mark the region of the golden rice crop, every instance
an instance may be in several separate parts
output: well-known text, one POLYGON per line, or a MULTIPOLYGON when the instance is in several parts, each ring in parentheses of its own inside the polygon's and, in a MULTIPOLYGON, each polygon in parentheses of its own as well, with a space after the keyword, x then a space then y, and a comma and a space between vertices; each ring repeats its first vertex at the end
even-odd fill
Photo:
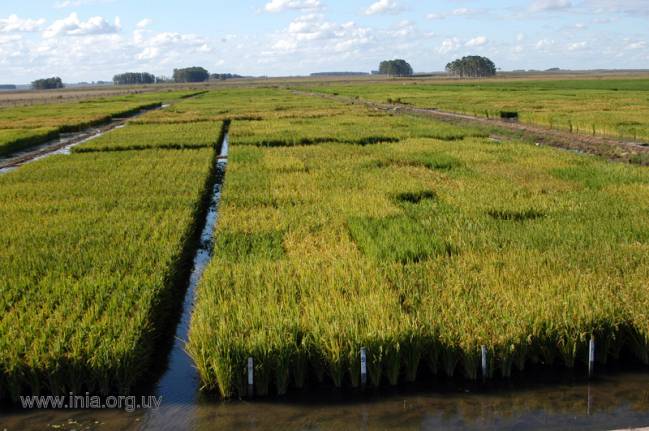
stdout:
POLYGON ((355 146, 349 137, 374 132, 395 119, 357 111, 315 124, 297 119, 255 129, 252 123, 234 121, 231 127, 231 148, 215 241, 215 255, 199 287, 188 346, 206 389, 219 391, 225 397, 246 395, 247 358, 253 357, 256 394, 283 393, 290 387, 303 387, 310 377, 339 386, 360 385, 360 348, 367 348, 369 385, 414 380, 425 366, 434 373, 475 378, 480 374, 480 349, 487 347, 490 374, 506 376, 530 363, 561 364, 571 368, 587 360, 586 346, 592 334, 596 337, 600 362, 617 356, 625 345, 647 363, 649 328, 643 310, 649 299, 645 286, 649 276, 649 173, 645 169, 518 142, 497 143, 467 132, 454 141, 433 138, 426 133, 447 127, 433 121, 401 117, 404 127, 398 141, 355 146), (266 136, 280 136, 290 128, 295 137, 329 136, 317 145, 264 146, 266 136))

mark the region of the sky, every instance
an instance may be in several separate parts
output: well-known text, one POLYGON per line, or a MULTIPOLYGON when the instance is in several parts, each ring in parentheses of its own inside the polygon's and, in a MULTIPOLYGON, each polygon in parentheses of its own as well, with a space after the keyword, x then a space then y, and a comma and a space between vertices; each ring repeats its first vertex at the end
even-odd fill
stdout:
POLYGON ((372 71, 382 59, 402 58, 410 62, 416 72, 442 71, 448 62, 465 55, 483 55, 492 59, 501 70, 562 68, 566 69, 635 68, 649 69, 649 0, 228 0, 156 0, 3 0, 0 4, 0 83, 23 84, 42 77, 59 76, 66 82, 111 80, 114 74, 124 72, 148 72, 168 77, 176 67, 203 66, 211 72, 261 76, 287 76, 329 71, 372 71))

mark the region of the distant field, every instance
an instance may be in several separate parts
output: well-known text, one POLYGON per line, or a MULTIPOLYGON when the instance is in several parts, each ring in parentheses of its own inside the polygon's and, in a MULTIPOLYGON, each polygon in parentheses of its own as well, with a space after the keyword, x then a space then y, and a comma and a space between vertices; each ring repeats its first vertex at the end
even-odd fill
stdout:
POLYGON ((371 85, 352 83, 338 85, 308 86, 311 90, 327 93, 362 98, 384 103, 391 102, 409 104, 417 107, 438 109, 498 119, 501 111, 517 111, 522 122, 585 134, 609 136, 626 140, 649 142, 649 79, 643 78, 632 79, 612 78, 593 79, 579 78, 566 80, 556 79, 534 80, 530 79, 470 81, 466 83, 461 82, 430 82, 413 80, 394 83, 378 83, 371 85))
MULTIPOLYGON (((644 311, 649 301, 646 285, 649 276, 649 172, 644 168, 611 163, 592 157, 517 142, 495 143, 472 130, 430 120, 376 113, 356 105, 314 120, 310 115, 332 102, 306 98, 311 107, 296 103, 294 94, 261 91, 247 109, 263 120, 231 122, 230 154, 213 259, 199 287, 188 346, 206 387, 229 397, 246 394, 246 358, 254 358, 257 394, 284 393, 290 386, 302 387, 311 375, 339 386, 360 385, 360 347, 367 347, 370 384, 375 385, 414 380, 422 366, 440 374, 478 377, 481 345, 487 346, 491 373, 506 376, 532 362, 558 363, 571 367, 587 359, 586 348, 591 335, 597 336, 599 360, 617 357, 624 346, 648 362, 649 322, 644 311), (282 119, 276 120, 276 105, 282 106, 282 119)), ((224 107, 235 93, 202 96, 201 102, 224 107)), ((372 92, 374 87, 349 90, 372 92)))
POLYGON ((108 121, 112 118, 128 115, 143 108, 159 105, 166 101, 174 100, 184 95, 193 94, 186 92, 148 93, 64 103, 0 108, 0 157, 6 156, 18 151, 24 150, 52 139, 56 139, 60 133, 73 132, 108 121))

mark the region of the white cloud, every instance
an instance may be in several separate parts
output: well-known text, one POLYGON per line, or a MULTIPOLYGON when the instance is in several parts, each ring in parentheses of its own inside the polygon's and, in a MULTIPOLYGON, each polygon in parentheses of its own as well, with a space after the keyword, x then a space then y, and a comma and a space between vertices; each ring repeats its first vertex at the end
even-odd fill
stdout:
POLYGON ((369 6, 365 11, 365 15, 370 15, 390 13, 399 13, 402 9, 396 0, 379 0, 369 6))
POLYGON ((271 51, 266 51, 266 55, 273 55, 274 52, 279 54, 300 51, 304 53, 317 52, 327 52, 331 54, 352 51, 358 47, 368 43, 371 38, 369 29, 357 26, 354 22, 338 23, 327 21, 319 14, 310 14, 295 18, 284 31, 279 32, 271 47, 271 51))
POLYGON ((143 50, 143 51, 136 55, 137 60, 152 60, 158 57, 160 53, 160 48, 154 47, 148 47, 143 50))
POLYGON ((446 18, 446 15, 441 13, 430 13, 426 15, 426 18, 430 20, 440 20, 446 18))
POLYGON ((91 6, 93 5, 113 3, 116 0, 60 0, 54 4, 54 9, 63 9, 69 7, 91 6))
POLYGON ((603 14, 617 13, 635 16, 641 15, 645 16, 649 16, 649 10, 646 0, 582 0, 584 1, 579 5, 588 12, 591 12, 603 14))
POLYGON ((452 10, 448 12, 442 12, 430 13, 426 15, 426 18, 430 20, 439 20, 444 19, 448 17, 457 17, 470 16, 475 15, 480 13, 481 11, 464 7, 452 10))
POLYGON ((473 9, 465 8, 457 8, 459 9, 454 9, 450 14, 454 16, 463 16, 474 15, 478 13, 478 11, 473 9))
POLYGON ((636 42, 632 42, 628 43, 625 49, 630 50, 644 49, 647 45, 648 44, 644 41, 638 41, 636 42))
POLYGON ((154 22, 150 19, 148 18, 144 18, 146 19, 143 19, 137 23, 136 28, 141 29, 143 29, 151 25, 154 22))
POLYGON ((546 39, 541 39, 535 45, 537 50, 545 50, 550 48, 555 45, 555 41, 554 40, 546 39))
POLYGON ((11 15, 7 18, 0 19, 0 32, 8 33, 13 32, 32 32, 39 31, 46 22, 46 19, 22 19, 15 15, 11 15))
POLYGON ((447 54, 451 52, 456 51, 461 45, 459 38, 455 37, 453 38, 448 38, 443 41, 441 45, 437 50, 440 54, 447 54))
POLYGON ((81 21, 76 13, 71 13, 68 17, 54 22, 43 33, 44 38, 54 38, 60 36, 81 36, 88 35, 111 34, 118 33, 121 28, 121 22, 119 17, 115 17, 114 24, 110 24, 107 20, 99 16, 92 17, 85 21, 81 21))
POLYGON ((567 9, 572 7, 572 2, 569 0, 534 0, 529 7, 530 11, 534 12, 538 12, 553 11, 567 9))
POLYGON ((316 10, 321 8, 320 0, 272 0, 266 4, 264 8, 266 12, 280 12, 288 10, 316 10))
POLYGON ((116 0, 62 0, 55 3, 54 8, 60 9, 64 8, 75 7, 90 5, 103 4, 112 3, 116 0))
POLYGON ((8 44, 12 44, 22 39, 22 37, 18 35, 6 35, 0 34, 0 45, 8 44))
POLYGON ((405 20, 399 23, 394 30, 390 30, 387 32, 390 36, 395 37, 403 38, 416 37, 417 31, 415 24, 409 21, 405 20))
POLYGON ((583 49, 587 47, 587 42, 576 42, 568 45, 567 49, 570 51, 574 51, 583 49))
POLYGON ((474 38, 473 38, 466 42, 464 46, 467 47, 477 47, 486 45, 488 43, 488 39, 484 36, 478 36, 474 38))

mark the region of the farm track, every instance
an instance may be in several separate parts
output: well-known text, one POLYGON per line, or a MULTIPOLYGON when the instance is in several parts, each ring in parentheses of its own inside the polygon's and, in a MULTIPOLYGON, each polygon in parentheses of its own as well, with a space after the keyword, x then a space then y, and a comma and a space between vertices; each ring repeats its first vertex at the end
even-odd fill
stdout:
POLYGON ((370 108, 386 112, 432 118, 455 124, 469 124, 485 126, 505 133, 510 136, 494 133, 491 137, 497 140, 507 140, 513 137, 526 139, 537 144, 544 145, 601 156, 611 160, 629 162, 632 156, 639 154, 649 154, 649 145, 633 142, 628 142, 601 136, 594 136, 547 128, 530 124, 524 124, 480 117, 435 109, 418 108, 401 104, 392 104, 380 103, 369 100, 298 90, 292 90, 294 94, 340 101, 352 104, 363 104, 370 108))

